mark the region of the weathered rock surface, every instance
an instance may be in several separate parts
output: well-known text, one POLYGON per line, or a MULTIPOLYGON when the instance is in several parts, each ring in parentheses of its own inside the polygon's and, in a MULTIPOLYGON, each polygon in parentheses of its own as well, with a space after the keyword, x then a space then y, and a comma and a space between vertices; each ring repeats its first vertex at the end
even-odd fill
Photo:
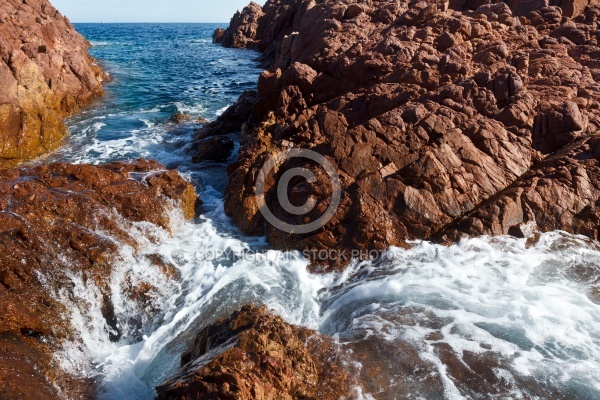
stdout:
MULTIPOLYGON (((259 78, 257 99, 243 132, 239 160, 229 167, 230 177, 226 197, 226 210, 247 234, 266 234, 275 247, 286 249, 384 248, 418 238, 460 238, 460 233, 501 235, 522 222, 536 221, 539 229, 560 229, 593 235, 598 226, 590 216, 597 214, 597 189, 600 185, 593 150, 581 150, 586 162, 577 155, 553 157, 572 142, 594 135, 600 128, 599 9, 596 1, 530 2, 459 1, 447 3, 428 1, 268 1, 262 9, 253 4, 234 18, 228 30, 215 33, 215 41, 227 45, 261 50, 267 70, 259 78), (339 173, 342 187, 341 203, 333 218, 324 228, 306 235, 287 234, 268 224, 259 211, 255 185, 259 171, 270 155, 295 147, 311 149, 325 156, 339 173), (514 201, 502 200, 515 188, 534 188, 514 201)), ((280 164, 267 182, 265 200, 273 214, 286 223, 297 225, 316 220, 327 207, 333 188, 323 170, 305 160, 294 159, 280 164), (288 193, 294 205, 313 199, 317 205, 308 215, 292 215, 283 210, 277 197, 277 179, 290 168, 307 167, 315 173, 317 182, 293 181, 288 193)), ((592 140, 582 146, 593 149, 592 140)))
POLYGON ((46 0, 3 0, 0 5, 0 168, 14 165, 21 161, 34 158, 58 147, 66 134, 66 129, 61 119, 86 104, 93 98, 102 95, 102 82, 106 76, 87 52, 90 45, 56 9, 46 0))
POLYGON ((158 400, 176 400, 227 399, 247 400, 256 399, 325 399, 338 400, 350 394, 348 373, 343 369, 337 348, 330 339, 307 329, 289 325, 279 317, 273 316, 264 308, 246 306, 228 318, 206 327, 198 334, 190 351, 182 357, 182 369, 158 388, 158 400))
POLYGON ((581 234, 599 240, 600 234, 600 137, 594 136, 575 143, 537 165, 508 188, 455 222, 440 233, 441 239, 455 241, 467 236, 498 234, 508 234, 520 237, 528 236, 535 229, 546 231, 567 229, 573 233, 581 234))
MULTIPOLYGON (((0 171, 0 398, 41 400, 62 398, 91 399, 89 383, 69 376, 58 367, 53 355, 65 340, 76 340, 74 331, 70 327, 70 310, 61 302, 57 301, 57 293, 64 292, 72 299, 72 275, 81 276, 83 280, 93 281, 105 297, 103 313, 110 328, 106 334, 116 338, 120 335, 110 300, 108 284, 122 244, 137 246, 136 238, 127 228, 129 224, 145 221, 169 230, 171 223, 166 212, 174 207, 180 207, 188 219, 194 216, 197 197, 192 186, 175 171, 167 171, 159 163, 141 160, 131 163, 114 163, 101 166, 58 164, 45 165, 29 169, 13 169, 0 171)), ((151 292, 151 287, 137 287, 133 284, 129 291, 135 297, 136 291, 151 292)), ((166 275, 174 274, 173 267, 160 264, 158 268, 166 275)))

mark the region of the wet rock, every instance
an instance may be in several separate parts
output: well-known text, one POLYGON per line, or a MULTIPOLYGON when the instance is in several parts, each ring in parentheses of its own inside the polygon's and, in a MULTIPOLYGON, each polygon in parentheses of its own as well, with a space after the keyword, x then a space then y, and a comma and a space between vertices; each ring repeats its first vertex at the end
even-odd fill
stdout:
MULTIPOLYGON (((116 266, 121 262, 119 251, 121 244, 138 248, 136 233, 131 229, 135 223, 149 223, 168 231, 172 228, 168 212, 174 207, 180 208, 188 219, 194 216, 197 197, 192 186, 175 171, 168 171, 159 163, 141 160, 130 163, 112 163, 103 166, 52 164, 31 168, 3 170, 0 174, 0 398, 42 400, 68 397, 74 399, 91 398, 92 382, 70 376, 61 369, 53 355, 65 341, 78 341, 70 325, 70 307, 56 300, 61 293, 74 302, 69 306, 78 307, 71 277, 78 276, 98 288, 105 300, 102 309, 106 322, 106 335, 115 340, 123 333, 116 329, 118 317, 110 300, 110 280, 116 266)), ((152 314, 152 306, 139 299, 140 309, 152 314)), ((136 293, 139 283, 123 290, 136 293)), ((149 286, 143 289, 148 294, 157 289, 149 286)), ((157 266, 157 271, 162 271, 164 267, 157 266)), ((166 280, 170 273, 165 269, 166 280)))
POLYGON ((107 77, 87 51, 90 45, 56 9, 46 0, 5 0, 0 5, 0 100, 0 169, 12 166, 22 161, 34 158, 58 147, 67 133, 61 119, 72 113, 95 97, 102 95, 102 81, 107 77))
POLYGON ((174 114, 169 118, 169 122, 173 124, 180 124, 186 122, 190 122, 194 119, 189 115, 185 114, 178 112, 174 114))
POLYGON ((200 163, 206 161, 224 162, 228 160, 234 148, 234 143, 232 139, 226 136, 217 136, 204 139, 194 143, 192 150, 194 154, 193 161, 195 163, 200 163))
MULTIPOLYGON (((261 10, 252 4, 233 19, 229 28, 219 33, 225 46, 248 47, 261 51, 263 64, 268 68, 259 78, 257 95, 245 124, 235 116, 232 121, 243 128, 239 159, 229 167, 229 184, 225 194, 225 209, 246 234, 266 235, 273 247, 284 249, 379 249, 393 245, 404 246, 408 240, 437 237, 456 221, 461 223, 461 232, 480 232, 479 222, 467 218, 516 182, 545 159, 600 129, 600 68, 596 35, 599 8, 595 4, 532 2, 451 2, 447 5, 429 1, 268 1, 261 10), (291 148, 307 148, 325 156, 339 175, 341 187, 340 204, 327 224, 309 233, 286 233, 263 217, 255 189, 260 170, 271 156, 291 148)), ((280 163, 266 181, 265 202, 274 216, 285 224, 299 226, 320 219, 334 194, 329 175, 309 160, 294 159, 280 163), (281 206, 277 182, 287 171, 298 168, 310 169, 316 177, 311 183, 290 181, 289 196, 301 203, 308 198, 317 205, 305 215, 291 214, 281 206)), ((504 233, 523 222, 516 204, 495 202, 494 217, 502 220, 502 227, 485 231, 504 233)), ((566 215, 578 215, 593 199, 566 186, 566 215)), ((199 139, 226 133, 228 115, 224 115, 199 134, 199 139)), ((566 218, 537 227, 583 231, 574 219, 566 218)), ((555 213, 547 205, 532 209, 537 221, 555 213)), ((543 169, 551 182, 555 175, 543 169)))
POLYGON ((206 327, 196 337, 189 352, 182 357, 182 369, 157 388, 158 400, 179 399, 199 400, 204 399, 324 399, 338 400, 350 394, 348 373, 344 370, 337 348, 329 338, 308 329, 292 326, 279 317, 273 316, 264 308, 246 306, 226 319, 206 327))

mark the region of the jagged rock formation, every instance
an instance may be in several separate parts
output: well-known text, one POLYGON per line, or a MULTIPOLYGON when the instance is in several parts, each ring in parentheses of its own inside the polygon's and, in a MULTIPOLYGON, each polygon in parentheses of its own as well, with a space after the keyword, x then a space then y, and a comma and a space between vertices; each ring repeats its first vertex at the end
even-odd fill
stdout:
POLYGON ((87 51, 90 45, 56 9, 46 0, 4 0, 0 5, 0 168, 14 165, 21 161, 34 158, 58 147, 66 134, 66 129, 62 122, 63 118, 102 93, 102 82, 106 76, 87 51))
MULTIPOLYGON (((242 131, 242 145, 238 161, 230 166, 229 186, 226 192, 226 210, 247 234, 266 234, 275 247, 289 249, 384 248, 418 238, 458 239, 466 234, 518 234, 524 225, 579 232, 596 238, 600 181, 596 172, 598 160, 595 144, 600 125, 599 9, 596 1, 563 1, 559 6, 547 1, 453 1, 449 3, 430 1, 283 1, 268 1, 262 9, 253 4, 234 18, 228 30, 214 33, 216 41, 228 46, 248 47, 260 51, 267 70, 260 76, 256 103, 242 131), (293 147, 308 148, 326 156, 339 173, 342 187, 341 203, 332 220, 322 229, 306 235, 287 234, 265 222, 256 200, 256 176, 269 156, 293 147), (586 137, 579 150, 564 147, 586 137)), ((333 190, 326 174, 311 163, 295 159, 278 165, 266 190, 266 203, 277 218, 297 226, 316 219, 325 211, 333 190), (287 191, 293 204, 303 204, 311 198, 318 204, 309 214, 297 216, 286 213, 277 200, 277 177, 294 167, 306 167, 314 171, 318 181, 295 180, 287 191)), ((199 132, 199 138, 227 132, 199 132)))
MULTIPOLYGON (((116 337, 120 334, 110 297, 109 281, 115 266, 119 261, 119 245, 137 246, 137 238, 126 228, 133 223, 144 221, 170 230, 170 222, 167 212, 174 207, 180 207, 188 219, 194 216, 197 197, 192 186, 175 171, 167 171, 158 162, 140 161, 130 163, 111 163, 103 166, 52 164, 29 169, 8 169, 0 172, 0 399, 40 400, 65 398, 80 399, 92 398, 93 389, 90 382, 73 377, 61 370, 53 356, 65 340, 77 340, 75 331, 70 326, 70 308, 58 299, 60 292, 73 299, 71 276, 80 276, 85 280, 94 282, 104 297, 103 315, 110 330, 107 334, 116 337)), ((152 286, 132 284, 126 291, 140 303, 147 301, 152 286)), ((154 262, 165 276, 174 276, 176 269, 157 258, 154 262)))
POLYGON ((279 317, 273 316, 264 308, 246 306, 226 319, 206 327, 197 336, 189 352, 182 357, 182 369, 159 387, 157 400, 176 400, 229 399, 245 400, 260 399, 287 399, 292 400, 310 399, 339 400, 350 394, 349 375, 343 367, 337 348, 329 338, 307 329, 289 325, 279 317))

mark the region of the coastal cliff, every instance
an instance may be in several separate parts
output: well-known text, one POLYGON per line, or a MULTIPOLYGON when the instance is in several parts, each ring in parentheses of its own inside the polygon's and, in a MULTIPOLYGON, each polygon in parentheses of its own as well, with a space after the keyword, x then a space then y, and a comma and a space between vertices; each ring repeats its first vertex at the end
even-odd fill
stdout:
MULTIPOLYGON (((531 2, 471 1, 290 1, 268 1, 263 8, 253 3, 235 16, 228 29, 215 31, 214 40, 224 45, 259 50, 265 70, 260 77, 255 102, 241 127, 242 141, 238 160, 230 166, 225 208, 246 234, 266 234, 271 244, 280 249, 381 249, 416 239, 433 239, 449 243, 470 235, 526 235, 535 230, 564 230, 597 238, 600 213, 600 158, 597 136, 600 126, 599 8, 596 1, 531 2), (339 174, 341 193, 339 207, 327 225, 309 234, 285 233, 265 221, 257 201, 256 178, 269 156, 293 148, 311 149, 325 156, 339 174)), ((296 159, 279 164, 265 189, 265 203, 278 219, 294 226, 320 217, 333 194, 329 177, 308 161, 296 159), (295 180, 288 190, 293 204, 303 204, 310 200, 319 205, 305 215, 288 214, 278 202, 276 181, 288 170, 302 166, 314 172, 317 181, 295 180)), ((231 132, 223 117, 197 134, 197 140, 231 132)))
POLYGON ((60 145, 68 131, 61 120, 103 93, 102 82, 107 77, 88 52, 90 45, 58 11, 46 0, 5 0, 0 5, 0 168, 9 167, 52 151, 60 145))
MULTIPOLYGON (((52 164, 26 169, 9 169, 0 172, 0 398, 25 400, 84 399, 94 398, 95 389, 93 380, 81 375, 81 369, 67 367, 72 360, 61 360, 58 355, 67 343, 75 343, 79 347, 82 340, 72 317, 80 308, 87 324, 93 324, 113 342, 136 332, 126 328, 154 318, 156 311, 152 305, 152 294, 159 289, 154 281, 147 281, 137 276, 125 276, 120 284, 112 279, 122 261, 121 250, 125 245, 137 250, 140 241, 152 239, 150 226, 167 231, 171 229, 170 211, 177 209, 187 218, 194 217, 197 198, 193 187, 178 174, 155 162, 139 160, 131 163, 112 163, 103 166, 52 164), (125 321, 115 311, 114 298, 126 298, 136 308, 138 321, 125 321), (101 318, 94 321, 88 298, 95 298, 93 304, 102 304, 101 318), (146 225, 141 231, 134 228, 141 223, 146 225)), ((149 255, 147 274, 154 273, 168 282, 176 278, 177 270, 158 256, 149 255)))

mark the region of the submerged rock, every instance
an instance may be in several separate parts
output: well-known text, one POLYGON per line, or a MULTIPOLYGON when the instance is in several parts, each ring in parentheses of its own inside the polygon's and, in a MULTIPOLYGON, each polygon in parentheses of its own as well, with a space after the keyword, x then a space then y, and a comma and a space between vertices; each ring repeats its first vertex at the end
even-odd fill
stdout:
POLYGON ((169 122, 173 124, 181 124, 185 122, 189 122, 193 121, 193 117, 187 114, 184 114, 180 112, 177 112, 170 117, 168 121, 169 122))
POLYGON ((102 81, 107 77, 87 51, 90 45, 58 11, 46 0, 3 0, 0 5, 0 168, 5 168, 46 153, 58 147, 68 132, 61 119, 103 93, 102 81))
POLYGON ((337 348, 329 338, 308 329, 292 326, 279 317, 273 316, 264 308, 246 306, 226 319, 207 326, 197 335, 189 352, 182 357, 182 369, 157 388, 158 400, 236 399, 240 400, 263 399, 309 399, 338 400, 350 394, 349 375, 343 368, 337 348))
MULTIPOLYGON (((259 78, 256 102, 244 128, 238 162, 230 166, 225 208, 246 234, 266 235, 273 246, 282 249, 380 249, 392 245, 404 246, 410 240, 443 237, 455 224, 461 233, 501 235, 516 224, 536 222, 539 229, 560 229, 595 236, 593 222, 598 209, 596 192, 600 186, 595 157, 586 149, 585 161, 571 156, 567 161, 553 156, 566 150, 572 142, 595 135, 600 129, 600 66, 598 62, 600 9, 595 2, 502 2, 364 1, 272 1, 260 8, 253 4, 234 17, 228 29, 217 33, 214 39, 226 46, 254 48, 262 52, 262 63, 269 68, 259 78), (258 173, 270 157, 289 148, 308 148, 326 157, 339 175, 341 190, 340 203, 330 221, 322 228, 305 234, 286 233, 264 219, 256 194, 258 173), (516 203, 502 200, 511 187, 532 186, 544 181, 545 189, 538 187, 516 203), (544 161, 567 164, 579 173, 556 174, 557 167, 549 167, 544 161)), ((311 161, 295 159, 280 163, 266 181, 265 204, 282 223, 298 226, 321 217, 334 195, 330 177, 311 161), (309 200, 318 206, 299 216, 282 208, 277 179, 290 170, 303 167, 313 171, 315 181, 291 180, 288 195, 299 205, 309 200)), ((202 137, 226 133, 215 128, 228 122, 225 114, 202 137)), ((446 238, 462 236, 452 232, 446 238)))
MULTIPOLYGON (((61 369, 53 355, 65 341, 78 340, 70 324, 70 309, 57 298, 66 297, 74 308, 78 306, 72 278, 76 276, 96 286, 104 297, 103 315, 105 319, 106 336, 116 340, 121 334, 110 298, 110 279, 119 260, 119 247, 125 245, 136 247, 138 238, 127 228, 136 223, 149 223, 167 230, 171 229, 170 209, 180 208, 187 219, 194 216, 197 197, 192 186, 175 171, 168 171, 159 163, 142 160, 130 163, 113 163, 101 166, 53 164, 30 168, 4 170, 0 172, 0 398, 41 400, 62 398, 87 399, 92 397, 91 382, 70 375, 61 369)), ((126 290, 132 297, 142 290, 145 294, 136 298, 142 310, 153 287, 132 285, 126 290)), ((155 267, 166 275, 172 274, 173 267, 161 264, 155 267)))

